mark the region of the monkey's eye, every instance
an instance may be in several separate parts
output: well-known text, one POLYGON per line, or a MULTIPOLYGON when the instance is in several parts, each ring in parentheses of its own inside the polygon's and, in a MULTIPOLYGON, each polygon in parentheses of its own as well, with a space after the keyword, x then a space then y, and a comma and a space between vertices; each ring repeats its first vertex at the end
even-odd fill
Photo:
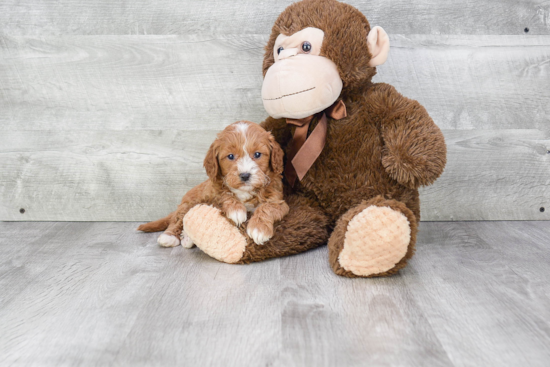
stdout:
POLYGON ((256 159, 260 158, 262 154, 259 152, 255 152, 254 154, 254 158, 256 159))
POLYGON ((230 160, 234 160, 234 155, 232 154, 230 154, 226 157, 230 160))
POLYGON ((283 47, 279 47, 277 50, 277 54, 279 55, 280 53, 284 48, 283 47))
POLYGON ((302 45, 302 50, 307 53, 309 53, 310 52, 312 47, 310 43, 307 41, 305 41, 302 45))

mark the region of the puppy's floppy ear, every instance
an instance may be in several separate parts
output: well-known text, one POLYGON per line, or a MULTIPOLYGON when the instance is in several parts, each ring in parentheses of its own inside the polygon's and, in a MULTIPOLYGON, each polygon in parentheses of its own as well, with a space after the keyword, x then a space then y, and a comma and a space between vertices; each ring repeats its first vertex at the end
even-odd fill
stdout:
POLYGON ((207 174, 210 179, 214 181, 220 173, 218 158, 219 142, 217 138, 211 145, 207 153, 203 164, 207 174))
POLYGON ((278 174, 282 174, 284 169, 283 164, 283 159, 284 153, 282 149, 279 144, 275 140, 272 134, 268 132, 269 136, 269 140, 271 148, 271 153, 270 162, 272 171, 278 174))

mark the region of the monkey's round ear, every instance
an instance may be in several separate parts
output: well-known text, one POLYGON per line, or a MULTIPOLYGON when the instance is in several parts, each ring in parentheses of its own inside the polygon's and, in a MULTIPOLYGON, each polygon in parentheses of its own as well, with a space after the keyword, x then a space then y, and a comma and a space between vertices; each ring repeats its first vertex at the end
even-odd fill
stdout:
POLYGON ((380 26, 376 26, 372 28, 367 37, 367 43, 369 51, 372 56, 369 62, 369 66, 374 67, 383 64, 386 60, 388 56, 390 45, 389 38, 386 32, 380 26))
POLYGON ((217 178, 219 173, 218 152, 218 139, 216 139, 211 145, 208 151, 204 160, 204 166, 206 170, 207 175, 213 182, 217 178))

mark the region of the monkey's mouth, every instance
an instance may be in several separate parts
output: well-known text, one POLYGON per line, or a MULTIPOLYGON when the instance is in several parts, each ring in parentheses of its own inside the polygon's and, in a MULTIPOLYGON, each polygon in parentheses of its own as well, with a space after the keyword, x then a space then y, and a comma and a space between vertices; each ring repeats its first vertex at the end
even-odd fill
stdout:
POLYGON ((306 89, 301 91, 288 94, 280 96, 281 97, 273 98, 264 98, 262 99, 268 101, 272 100, 276 100, 284 98, 284 97, 296 95, 302 93, 309 91, 310 91, 316 88, 317 87, 311 87, 313 88, 306 89))

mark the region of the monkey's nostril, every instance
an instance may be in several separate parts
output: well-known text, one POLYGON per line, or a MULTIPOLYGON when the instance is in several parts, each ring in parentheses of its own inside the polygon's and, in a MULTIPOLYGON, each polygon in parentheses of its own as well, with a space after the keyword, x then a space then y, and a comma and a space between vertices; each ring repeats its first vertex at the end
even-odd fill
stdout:
POLYGON ((240 179, 244 182, 248 181, 251 175, 250 173, 241 173, 242 174, 239 174, 240 179))

